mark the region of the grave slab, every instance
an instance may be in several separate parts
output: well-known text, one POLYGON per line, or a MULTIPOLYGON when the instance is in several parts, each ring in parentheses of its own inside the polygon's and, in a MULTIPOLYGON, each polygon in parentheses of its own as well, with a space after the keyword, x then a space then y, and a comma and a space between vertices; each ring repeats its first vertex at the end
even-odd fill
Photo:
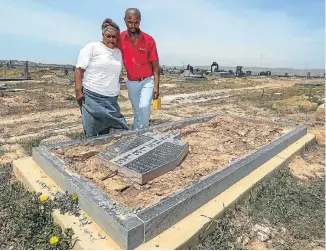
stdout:
POLYGON ((107 167, 112 171, 117 171, 125 175, 132 180, 142 185, 155 178, 177 167, 189 151, 189 144, 180 140, 182 135, 178 132, 171 132, 158 135, 151 133, 146 133, 132 139, 126 140, 120 140, 99 153, 98 156, 107 167))

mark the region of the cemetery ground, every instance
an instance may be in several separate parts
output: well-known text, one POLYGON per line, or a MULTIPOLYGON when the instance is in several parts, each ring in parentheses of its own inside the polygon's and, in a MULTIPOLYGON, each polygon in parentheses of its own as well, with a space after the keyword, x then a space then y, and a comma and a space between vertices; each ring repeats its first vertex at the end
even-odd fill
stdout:
MULTIPOLYGON (((174 82, 171 76, 163 75, 161 85, 162 109, 152 111, 151 124, 158 124, 170 121, 175 121, 190 117, 221 112, 244 117, 253 116, 266 120, 281 121, 307 124, 309 132, 316 135, 316 142, 309 147, 265 183, 259 186, 245 199, 234 208, 229 210, 216 222, 217 226, 214 232, 201 236, 201 243, 191 249, 325 249, 324 213, 325 209, 325 188, 324 184, 325 146, 324 121, 316 116, 317 106, 324 102, 324 86, 316 87, 299 87, 294 84, 303 80, 292 78, 251 77, 245 78, 211 78, 207 81, 193 82, 174 82)), ((32 80, 18 82, 6 82, 6 87, 24 89, 19 92, 0 92, 0 190, 0 249, 71 249, 74 242, 71 232, 62 233, 59 226, 54 225, 50 214, 53 209, 76 212, 76 203, 70 195, 64 195, 55 201, 49 199, 42 202, 37 194, 30 193, 17 181, 12 173, 11 162, 16 159, 31 155, 31 148, 45 141, 59 141, 83 137, 80 119, 80 111, 75 99, 73 86, 69 83, 72 75, 65 76, 61 71, 39 70, 30 69, 32 80)), ((132 123, 132 110, 125 86, 123 84, 119 103, 128 123, 132 123)), ((226 119, 223 123, 229 122, 231 131, 236 132, 241 126, 226 119)), ((186 179, 196 178, 196 166, 191 174, 186 179)))

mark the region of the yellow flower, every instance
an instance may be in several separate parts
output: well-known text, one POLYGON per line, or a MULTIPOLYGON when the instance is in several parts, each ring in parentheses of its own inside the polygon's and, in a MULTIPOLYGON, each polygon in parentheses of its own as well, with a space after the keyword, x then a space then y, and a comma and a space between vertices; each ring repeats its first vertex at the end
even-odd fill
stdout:
POLYGON ((49 198, 49 196, 44 194, 42 194, 39 198, 41 202, 47 201, 49 198))
POLYGON ((72 200, 76 200, 78 197, 76 193, 73 193, 71 196, 72 200))
POLYGON ((57 244, 59 240, 59 237, 55 235, 51 236, 51 238, 49 240, 49 244, 54 245, 52 244, 57 244))

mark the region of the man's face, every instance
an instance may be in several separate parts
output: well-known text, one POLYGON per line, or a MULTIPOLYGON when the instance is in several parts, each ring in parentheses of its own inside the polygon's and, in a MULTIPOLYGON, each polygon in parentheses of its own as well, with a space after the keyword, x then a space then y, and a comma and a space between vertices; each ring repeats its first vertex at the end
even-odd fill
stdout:
POLYGON ((131 13, 127 13, 127 14, 124 19, 128 30, 131 33, 138 33, 139 31, 140 22, 141 20, 138 14, 131 13))

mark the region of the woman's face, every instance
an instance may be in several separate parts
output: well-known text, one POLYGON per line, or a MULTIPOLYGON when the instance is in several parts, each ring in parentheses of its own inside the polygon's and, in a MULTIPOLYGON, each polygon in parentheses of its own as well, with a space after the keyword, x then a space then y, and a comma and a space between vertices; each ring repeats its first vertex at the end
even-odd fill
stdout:
POLYGON ((119 36, 118 37, 118 32, 113 30, 108 30, 103 33, 103 43, 108 47, 112 49, 114 49, 116 46, 118 42, 119 36))

